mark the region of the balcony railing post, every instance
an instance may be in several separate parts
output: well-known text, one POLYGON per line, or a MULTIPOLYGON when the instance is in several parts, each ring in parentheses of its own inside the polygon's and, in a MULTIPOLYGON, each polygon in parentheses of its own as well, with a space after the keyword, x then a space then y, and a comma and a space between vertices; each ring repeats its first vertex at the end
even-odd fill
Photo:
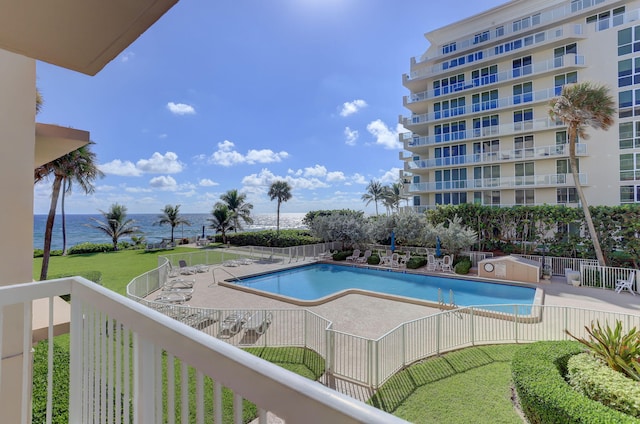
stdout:
POLYGON ((155 346, 138 335, 134 333, 134 396, 133 400, 134 410, 134 422, 138 423, 157 422, 156 412, 155 397, 156 383, 155 385, 156 373, 155 360, 156 362, 155 346))

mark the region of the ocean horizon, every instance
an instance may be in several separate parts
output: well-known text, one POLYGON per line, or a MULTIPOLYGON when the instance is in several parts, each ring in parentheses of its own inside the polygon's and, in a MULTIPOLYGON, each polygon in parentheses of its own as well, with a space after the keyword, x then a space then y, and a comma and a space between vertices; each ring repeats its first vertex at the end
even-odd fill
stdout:
MULTIPOLYGON (((111 239, 100 231, 89 226, 94 222, 91 218, 103 220, 103 216, 99 214, 66 214, 66 226, 67 248, 86 242, 95 243, 111 243, 111 239)), ((158 219, 159 214, 128 214, 127 217, 134 220, 141 232, 138 236, 143 235, 147 241, 154 242, 171 236, 171 227, 167 225, 153 225, 158 219)), ((206 220, 211 218, 211 213, 201 214, 182 214, 182 216, 191 222, 191 226, 177 226, 174 231, 174 238, 201 236, 204 232, 207 236, 215 234, 214 230, 209 227, 210 223, 206 220)), ((255 223, 248 225, 243 225, 242 231, 257 231, 271 229, 276 229, 276 213, 271 213, 251 215, 255 223)), ((34 222, 33 241, 34 249, 42 249, 44 244, 44 236, 47 214, 34 214, 34 222)), ((280 213, 280 229, 292 229, 307 228, 301 223, 306 213, 280 213)), ((62 249, 62 216, 57 214, 54 223, 52 238, 52 250, 62 249)), ((131 241, 131 237, 122 237, 122 241, 131 241)))

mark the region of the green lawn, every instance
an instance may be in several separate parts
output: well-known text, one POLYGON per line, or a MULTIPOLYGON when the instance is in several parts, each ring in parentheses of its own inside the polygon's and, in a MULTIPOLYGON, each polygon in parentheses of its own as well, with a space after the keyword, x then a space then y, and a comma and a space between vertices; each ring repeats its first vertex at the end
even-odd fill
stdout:
POLYGON ((469 348, 453 352, 418 363, 397 374, 384 384, 369 403, 411 422, 420 423, 523 423, 523 421, 511 402, 511 360, 519 345, 496 345, 469 348))

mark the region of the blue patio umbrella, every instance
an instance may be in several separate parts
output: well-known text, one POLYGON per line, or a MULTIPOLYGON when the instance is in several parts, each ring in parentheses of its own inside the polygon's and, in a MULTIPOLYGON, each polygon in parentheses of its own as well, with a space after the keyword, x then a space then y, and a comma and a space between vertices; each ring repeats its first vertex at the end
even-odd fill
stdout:
POLYGON ((391 236, 391 244, 390 248, 393 253, 395 250, 395 233, 392 229, 391 236))
POLYGON ((441 255, 441 242, 439 236, 437 236, 436 239, 436 246, 435 255, 436 257, 440 257, 441 255))

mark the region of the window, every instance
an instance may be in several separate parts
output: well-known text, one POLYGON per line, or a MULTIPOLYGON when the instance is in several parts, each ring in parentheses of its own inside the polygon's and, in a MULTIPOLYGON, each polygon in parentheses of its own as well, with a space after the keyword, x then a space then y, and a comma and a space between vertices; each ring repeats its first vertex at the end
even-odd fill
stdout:
POLYGON ((562 87, 567 84, 577 83, 577 72, 571 72, 564 74, 556 75, 554 78, 555 95, 560 95, 562 91, 562 87))
POLYGON ((618 56, 640 51, 640 26, 636 26, 634 27, 625 29, 618 31, 618 56))
POLYGON ((500 165, 486 165, 488 166, 474 167, 474 183, 475 187, 498 187, 500 184, 500 165))
POLYGON ((472 107, 473 112, 477 112, 482 110, 486 110, 493 109, 498 107, 498 90, 493 90, 491 91, 475 94, 472 97, 473 109, 472 107))
POLYGON ((578 201, 577 195, 575 187, 560 187, 556 188, 557 200, 557 204, 577 203, 578 201))
POLYGON ((478 34, 475 34, 473 43, 476 44, 489 40, 489 31, 487 30, 488 31, 484 31, 478 34))
POLYGON ((531 25, 531 17, 527 17, 513 22, 512 24, 512 28, 513 32, 519 31, 530 27, 531 25))
POLYGON ((623 91, 618 93, 619 99, 619 118, 624 118, 634 116, 640 116, 640 89, 631 90, 623 91))
POLYGON ((624 23, 624 19, 625 7, 624 6, 608 11, 602 12, 598 14, 593 15, 586 18, 586 24, 594 24, 596 31, 600 31, 605 30, 611 27, 618 26, 624 23))
POLYGON ((454 169, 436 170, 435 173, 435 182, 436 190, 447 190, 464 188, 466 187, 467 173, 467 168, 452 168, 454 169))
POLYGON ((640 84, 640 57, 635 57, 637 58, 623 60, 618 62, 618 87, 622 87, 631 85, 640 84))
POLYGON ((516 177, 515 182, 516 185, 530 185, 534 184, 535 180, 534 166, 534 162, 523 162, 514 164, 516 177))
POLYGON ((445 118, 451 116, 455 116, 460 115, 465 113, 465 97, 460 97, 460 98, 434 103, 434 118, 437 119, 445 118))
POLYGON ((442 49, 442 53, 444 54, 448 54, 456 51, 457 48, 456 43, 457 42, 453 42, 448 44, 443 45, 442 49))
POLYGON ((460 74, 451 77, 442 79, 443 80, 437 80, 433 82, 434 96, 438 96, 461 90, 464 88, 464 74, 460 74))
POLYGON ((413 196, 413 205, 416 206, 420 206, 421 202, 421 200, 420 196, 415 195, 417 196, 413 196))
POLYGON ((466 121, 458 121, 434 126, 435 140, 437 142, 444 142, 466 138, 466 121))
POLYGON ((456 205, 464 203, 467 203, 467 196, 466 192, 453 192, 449 193, 436 193, 435 198, 435 203, 439 205, 444 204, 449 204, 456 205))
POLYGON ((497 27, 495 31, 496 37, 500 37, 504 35, 504 27, 502 26, 498 27, 497 27))
POLYGON ((525 75, 532 74, 532 61, 531 56, 527 56, 517 59, 513 60, 512 65, 512 74, 513 78, 519 77, 525 75))
POLYGON ((533 101, 532 86, 532 82, 526 82, 528 83, 517 84, 513 86, 513 103, 518 104, 533 101))
POLYGON ((570 54, 577 55, 577 43, 573 43, 564 46, 558 47, 554 49, 554 67, 560 67, 565 65, 564 56, 570 54))
POLYGON ((472 80, 474 86, 480 86, 497 82, 497 65, 492 65, 492 66, 474 70, 471 72, 472 80))
POLYGON ((585 8, 591 7, 591 6, 599 4, 605 1, 606 0, 571 0, 571 11, 572 13, 577 12, 585 8))
POLYGON ((418 175, 412 177, 412 183, 416 184, 420 183, 420 176, 418 175))
POLYGON ((515 191, 515 205, 531 205, 535 204, 534 193, 534 189, 519 189, 515 191))
MULTIPOLYGON (((569 159, 561 159, 556 161, 556 178, 558 184, 565 184, 567 180, 567 175, 571 173, 571 171, 569 159)), ((578 158, 576 159, 577 171, 580 174, 580 163, 578 158)))
POLYGON ((480 118, 473 118, 473 130, 476 137, 489 135, 493 134, 497 134, 499 131, 499 117, 496 113, 496 115, 492 115, 484 116, 480 118))
POLYGON ((620 186, 620 203, 640 203, 640 185, 631 185, 629 186, 620 186))
POLYGON ((640 148, 640 121, 633 122, 627 122, 619 124, 619 149, 627 149, 640 148))
POLYGON ((534 135, 528 135, 524 136, 514 137, 514 143, 515 155, 517 158, 530 157, 534 157, 534 135))
POLYGON ((629 153, 620 155, 620 181, 629 181, 640 180, 640 153, 629 153))
POLYGON ((514 130, 518 131, 525 130, 529 130, 533 128, 533 109, 526 109, 513 112, 514 130))
POLYGON ((466 145, 461 144, 459 145, 455 145, 443 147, 435 147, 434 152, 435 162, 436 166, 451 165, 459 164, 464 163, 465 158, 466 154, 466 145))
POLYGON ((499 206, 500 206, 501 202, 500 197, 500 191, 496 190, 492 191, 487 191, 482 193, 482 204, 486 205, 499 206))

